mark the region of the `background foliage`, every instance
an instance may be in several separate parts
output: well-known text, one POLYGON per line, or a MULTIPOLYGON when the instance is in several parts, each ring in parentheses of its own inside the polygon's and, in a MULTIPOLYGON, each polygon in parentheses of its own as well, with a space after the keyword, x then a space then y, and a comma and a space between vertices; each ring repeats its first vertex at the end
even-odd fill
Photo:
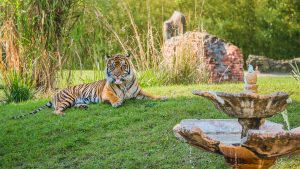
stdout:
MULTIPOLYGON (((135 26, 139 33, 141 43, 145 43, 149 34, 149 23, 151 26, 152 36, 155 40, 155 46, 159 51, 162 41, 162 35, 161 30, 163 21, 169 18, 174 10, 182 11, 187 17, 189 31, 201 29, 218 36, 241 47, 246 58, 250 54, 264 55, 276 59, 291 58, 299 56, 300 50, 300 1, 290 0, 233 0, 229 1, 217 0, 196 0, 192 1, 186 0, 169 0, 147 1, 125 0, 121 2, 117 0, 85 0, 87 1, 69 0, 52 2, 44 0, 40 2, 35 0, 27 1, 20 1, 16 0, 12 3, 5 3, 5 0, 0 4, 3 9, 8 8, 13 9, 20 31, 26 32, 25 36, 33 37, 37 36, 33 30, 26 30, 26 28, 31 28, 43 19, 42 12, 37 10, 53 9, 53 11, 49 10, 49 18, 44 18, 46 24, 50 24, 48 30, 49 41, 55 39, 51 36, 56 36, 66 44, 60 44, 60 49, 64 51, 63 55, 67 56, 71 55, 71 58, 76 58, 75 65, 90 69, 97 57, 102 56, 106 53, 112 53, 123 52, 122 47, 114 34, 115 33, 129 46, 134 50, 137 48, 134 30, 127 10, 129 10, 135 26), (35 3, 41 7, 33 11, 32 7, 35 3), (23 16, 30 17, 26 21, 23 16), (56 19, 55 20, 51 26, 52 19, 56 19), (36 14, 34 18, 30 16, 36 14), (71 16, 68 12, 72 12, 71 16)), ((45 48, 53 48, 58 44, 47 42, 48 38, 45 43, 45 48)), ((0 16, 0 20, 3 21, 7 12, 1 12, 0 16)))
MULTIPOLYGON (((290 0, 233 0, 229 1, 217 0, 164 0, 150 1, 126 0, 122 1, 114 0, 32 0, 25 1, 21 0, 1 0, 0 5, 0 40, 2 52, 0 53, 3 63, 1 67, 1 74, 5 77, 5 71, 9 75, 15 68, 6 68, 9 63, 7 58, 19 58, 11 63, 19 63, 17 70, 21 77, 27 77, 31 76, 30 85, 47 90, 51 90, 57 86, 57 76, 65 74, 57 71, 64 69, 72 70, 77 69, 86 69, 99 71, 104 69, 104 55, 131 51, 136 70, 146 73, 140 75, 141 79, 146 79, 140 84, 151 85, 148 76, 154 77, 152 83, 179 83, 168 73, 159 71, 162 55, 160 50, 162 46, 162 25, 172 14, 175 9, 184 13, 187 18, 187 31, 206 31, 236 45, 242 49, 246 60, 248 54, 263 55, 276 59, 286 59, 300 56, 300 1, 290 0), (7 52, 6 42, 11 43, 9 50, 14 52, 7 52)), ((94 77, 93 81, 98 80, 97 77, 104 77, 100 72, 99 75, 94 77)), ((193 83, 185 79, 185 83, 193 83)), ((70 77, 70 72, 65 76, 70 77)), ((186 74, 192 74, 189 70, 186 74)))
MULTIPOLYGON (((125 0, 124 2, 130 10, 135 23, 140 33, 142 42, 146 42, 149 24, 148 21, 150 19, 154 34, 153 35, 157 46, 162 43, 162 36, 161 30, 163 21, 169 18, 174 10, 182 11, 187 17, 188 21, 188 30, 205 30, 239 46, 243 51, 245 58, 250 54, 263 55, 276 59, 286 59, 295 57, 299 57, 300 49, 300 1, 290 0, 233 0, 229 1, 217 0, 196 0, 192 1, 186 0, 174 0, 166 1, 162 0, 156 1, 147 1, 125 0)), ((123 51, 112 32, 113 29, 125 42, 137 47, 134 37, 134 31, 130 23, 124 4, 116 0, 87 0, 84 12, 72 33, 71 37, 76 44, 76 49, 80 56, 85 57, 83 62, 91 63, 94 54, 101 55, 106 52, 113 53, 123 51), (95 13, 96 9, 100 11, 110 25, 112 29, 108 29, 97 17, 95 13)), ((83 64, 88 67, 91 64, 83 64)))
MULTIPOLYGON (((146 54, 149 49, 146 43, 149 39, 149 28, 152 32, 150 35, 154 42, 155 49, 159 51, 162 43, 162 35, 161 30, 163 21, 168 19, 172 14, 175 9, 181 11, 187 16, 188 24, 186 29, 190 31, 197 30, 203 30, 220 37, 240 47, 243 51, 245 58, 250 54, 261 55, 276 59, 286 59, 295 57, 299 57, 300 49, 300 11, 300 1, 288 0, 234 0, 230 1, 216 0, 174 0, 166 1, 162 0, 152 1, 148 0, 144 1, 126 0, 122 1, 114 0, 84 0, 75 6, 73 12, 76 12, 77 19, 68 30, 68 34, 65 35, 63 40, 66 46, 61 46, 64 56, 70 56, 75 59, 73 64, 64 65, 70 68, 77 68, 92 69, 94 63, 100 62, 105 53, 111 54, 126 51, 122 46, 123 44, 127 51, 129 49, 139 55, 142 49, 146 54), (135 28, 137 29, 139 37, 139 42, 136 38, 135 28), (139 43, 145 44, 140 50, 139 43), (132 27, 131 17, 135 25, 132 27)), ((150 53, 148 57, 152 56, 154 52, 150 53)))
MULTIPOLYGON (((33 30, 26 30, 26 28, 31 28, 43 19, 42 13, 37 10, 45 8, 54 9, 48 11, 50 18, 44 18, 47 24, 51 24, 49 30, 55 33, 48 32, 49 41, 55 39, 51 36, 56 36, 65 44, 59 44, 62 51, 61 55, 66 56, 72 56, 76 68, 81 67, 86 69, 90 69, 97 58, 107 53, 125 52, 115 35, 117 34, 126 47, 136 50, 138 46, 135 37, 135 29, 137 29, 141 44, 145 43, 149 37, 149 24, 152 32, 151 36, 153 38, 158 51, 162 42, 162 35, 161 30, 163 21, 169 18, 174 10, 182 11, 187 17, 189 31, 196 30, 205 30, 239 46, 243 51, 245 58, 250 54, 265 55, 272 58, 279 59, 291 58, 299 56, 300 50, 300 10, 300 1, 290 0, 233 0, 229 1, 217 0, 196 0, 192 1, 186 0, 169 0, 148 1, 125 0, 121 2, 117 0, 87 0, 85 1, 71 0, 52 2, 45 0, 40 2, 35 0, 27 1, 16 1, 12 4, 1 2, 3 8, 15 9, 15 16, 20 30, 27 33, 23 36, 30 36, 34 37, 37 36, 33 30), (40 6, 35 12, 31 9, 35 2, 40 6), (135 26, 132 26, 128 11, 129 11, 135 26), (32 20, 32 14, 42 14, 36 15, 32 20), (30 17, 25 21, 23 16, 30 17), (55 18, 54 24, 50 23, 55 18), (56 16, 61 14, 61 18, 56 16), (71 16, 68 12, 72 12, 71 16)), ((48 38, 45 42, 45 48, 55 48, 56 42, 47 42, 48 38)), ((0 16, 0 20, 4 20, 7 13, 1 12, 0 16)), ((67 67, 75 67, 69 63, 67 67)))

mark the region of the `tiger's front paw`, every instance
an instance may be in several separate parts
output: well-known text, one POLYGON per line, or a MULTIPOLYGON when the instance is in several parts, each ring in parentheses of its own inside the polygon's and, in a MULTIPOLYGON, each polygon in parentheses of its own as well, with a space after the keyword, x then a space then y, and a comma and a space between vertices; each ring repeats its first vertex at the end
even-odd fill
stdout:
POLYGON ((122 102, 123 101, 117 101, 119 102, 111 103, 112 105, 112 107, 117 107, 121 106, 122 102))
POLYGON ((66 115, 61 111, 54 111, 54 115, 55 114, 62 117, 66 115))
POLYGON ((167 96, 163 96, 159 99, 162 101, 164 101, 168 100, 168 97, 167 96))
POLYGON ((88 105, 80 105, 79 108, 82 109, 86 109, 84 110, 88 109, 88 105))
POLYGON ((86 110, 87 108, 88 110, 88 105, 86 104, 77 104, 73 107, 86 110))

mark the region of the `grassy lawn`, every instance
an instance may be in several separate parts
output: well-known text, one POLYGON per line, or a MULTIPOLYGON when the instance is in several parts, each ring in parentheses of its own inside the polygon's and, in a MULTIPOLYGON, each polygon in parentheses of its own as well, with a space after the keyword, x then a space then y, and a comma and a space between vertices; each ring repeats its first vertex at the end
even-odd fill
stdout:
MULTIPOLYGON (((158 95, 165 95, 171 97, 167 102, 131 100, 127 101, 119 108, 113 108, 106 103, 90 105, 89 110, 67 109, 65 117, 59 117, 50 113, 54 110, 47 109, 33 116, 19 120, 7 120, 12 116, 29 112, 46 103, 48 99, 34 100, 17 104, 4 105, 0 107, 0 168, 131 168, 213 168, 217 169, 228 168, 222 156, 213 154, 194 148, 176 139, 172 131, 172 127, 184 119, 207 119, 228 118, 225 114, 218 112, 209 101, 191 94, 192 89, 238 92, 242 90, 243 84, 234 84, 230 83, 215 85, 198 85, 151 87, 144 89, 158 95)), ((258 82, 260 94, 281 91, 292 93, 293 103, 288 106, 290 124, 292 128, 300 126, 300 85, 289 77, 261 77, 258 82)), ((290 168, 300 168, 300 156, 278 159, 273 169, 290 168)), ((268 120, 285 124, 280 114, 268 120)))

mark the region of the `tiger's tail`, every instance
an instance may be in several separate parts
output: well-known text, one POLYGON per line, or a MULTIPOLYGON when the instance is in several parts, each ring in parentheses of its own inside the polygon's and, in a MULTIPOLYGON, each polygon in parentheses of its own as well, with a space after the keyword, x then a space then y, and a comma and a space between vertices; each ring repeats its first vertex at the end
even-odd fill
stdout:
POLYGON ((21 116, 15 116, 11 118, 13 119, 18 119, 26 117, 26 116, 35 114, 48 107, 49 108, 51 108, 53 104, 52 103, 50 100, 48 103, 43 106, 42 106, 35 110, 27 114, 19 115, 21 116))

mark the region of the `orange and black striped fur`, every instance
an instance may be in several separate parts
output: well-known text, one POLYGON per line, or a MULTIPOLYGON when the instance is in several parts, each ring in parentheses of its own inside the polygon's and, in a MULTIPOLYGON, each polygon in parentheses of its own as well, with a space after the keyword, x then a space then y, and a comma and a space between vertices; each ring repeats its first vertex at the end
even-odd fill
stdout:
MULTIPOLYGON (((134 68, 129 55, 125 55, 117 54, 110 58, 107 58, 105 73, 106 73, 106 79, 98 81, 91 83, 78 85, 73 87, 69 87, 60 91, 54 95, 53 99, 45 105, 30 113, 30 114, 34 114, 38 112, 47 107, 52 107, 55 109, 54 113, 58 115, 64 115, 63 111, 68 108, 73 107, 83 108, 87 108, 89 103, 109 102, 113 107, 117 107, 121 105, 125 99, 129 99, 133 98, 140 99, 165 100, 167 97, 162 97, 154 96, 142 90, 138 84, 134 68)), ((16 118, 24 117, 20 116, 16 118)))

